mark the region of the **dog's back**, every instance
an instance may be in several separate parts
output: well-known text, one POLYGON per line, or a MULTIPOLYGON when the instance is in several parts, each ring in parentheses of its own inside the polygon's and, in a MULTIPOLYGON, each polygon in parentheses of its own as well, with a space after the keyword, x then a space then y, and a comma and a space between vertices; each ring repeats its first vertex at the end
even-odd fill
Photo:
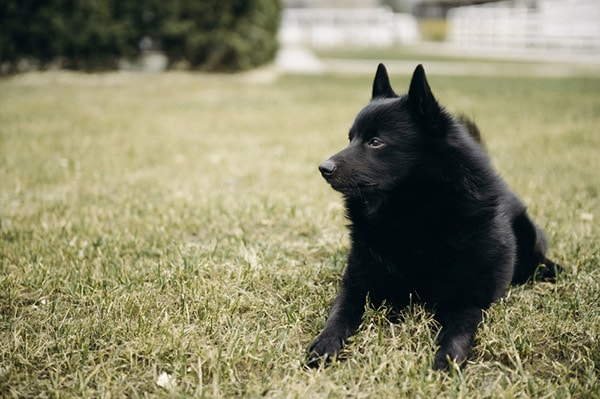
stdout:
POLYGON ((484 147, 485 147, 480 131, 477 125, 470 118, 463 114, 459 114, 457 117, 458 122, 464 126, 470 136, 484 147))

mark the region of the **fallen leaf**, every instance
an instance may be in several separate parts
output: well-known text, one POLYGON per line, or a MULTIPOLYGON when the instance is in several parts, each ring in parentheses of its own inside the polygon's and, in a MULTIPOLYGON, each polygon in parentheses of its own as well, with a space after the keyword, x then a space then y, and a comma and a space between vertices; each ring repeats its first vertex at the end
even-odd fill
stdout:
POLYGON ((166 389, 171 389, 177 386, 176 378, 165 372, 162 372, 159 376, 156 382, 158 386, 159 386, 166 389))

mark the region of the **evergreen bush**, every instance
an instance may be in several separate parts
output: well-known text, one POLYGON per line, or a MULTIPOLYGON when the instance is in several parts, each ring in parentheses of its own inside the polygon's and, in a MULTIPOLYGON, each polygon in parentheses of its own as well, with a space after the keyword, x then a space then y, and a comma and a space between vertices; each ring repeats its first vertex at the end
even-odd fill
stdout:
POLYGON ((249 69, 267 62, 273 58, 277 49, 277 34, 281 9, 281 0, 176 0, 167 2, 158 0, 142 0, 134 2, 115 0, 3 0, 0 5, 0 62, 14 66, 19 60, 29 59, 46 66, 59 60, 60 65, 68 68, 89 70, 115 68, 120 59, 138 57, 143 50, 162 50, 168 57, 170 62, 186 61, 194 69, 232 71, 249 69))

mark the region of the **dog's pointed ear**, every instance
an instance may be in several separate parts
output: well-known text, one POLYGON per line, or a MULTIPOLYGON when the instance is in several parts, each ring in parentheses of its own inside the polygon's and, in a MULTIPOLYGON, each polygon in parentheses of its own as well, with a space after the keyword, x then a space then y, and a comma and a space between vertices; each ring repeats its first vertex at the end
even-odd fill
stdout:
POLYGON ((423 66, 419 63, 414 72, 410 84, 408 95, 409 101, 413 108, 419 116, 431 116, 441 110, 435 98, 432 93, 425 74, 423 66))
POLYGON ((390 98, 397 97, 397 95, 392 89, 387 71, 383 63, 379 63, 373 83, 372 95, 372 99, 379 98, 390 98))

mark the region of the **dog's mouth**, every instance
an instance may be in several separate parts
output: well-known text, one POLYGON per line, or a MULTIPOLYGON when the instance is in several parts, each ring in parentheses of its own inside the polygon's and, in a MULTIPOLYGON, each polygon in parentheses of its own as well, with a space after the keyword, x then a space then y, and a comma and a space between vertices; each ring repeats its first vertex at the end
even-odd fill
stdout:
POLYGON ((349 177, 347 173, 343 173, 335 162, 330 159, 321 164, 319 167, 320 172, 323 177, 331 186, 335 190, 345 195, 356 196, 361 196, 377 190, 378 184, 372 181, 362 181, 354 176, 349 177))
POLYGON ((352 180, 344 179, 340 179, 330 176, 323 176, 333 189, 345 195, 361 196, 372 192, 377 191, 377 184, 373 182, 359 182, 352 180))

